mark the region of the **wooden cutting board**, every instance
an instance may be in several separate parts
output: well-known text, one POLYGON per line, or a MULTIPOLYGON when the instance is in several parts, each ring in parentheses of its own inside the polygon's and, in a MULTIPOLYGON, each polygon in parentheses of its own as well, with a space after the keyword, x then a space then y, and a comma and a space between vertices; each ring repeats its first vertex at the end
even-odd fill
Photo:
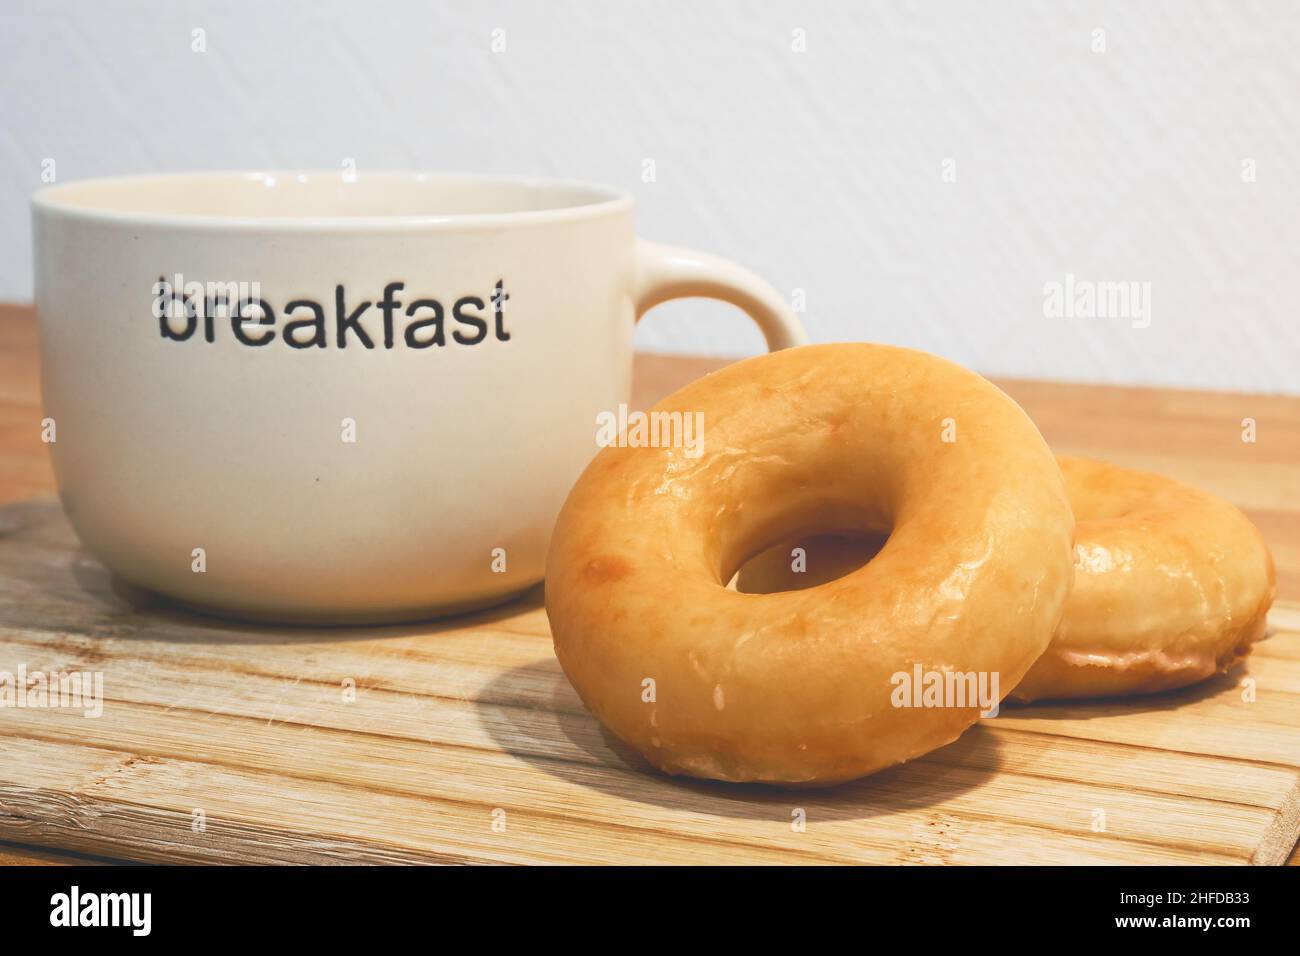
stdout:
POLYGON ((647 769, 586 713, 556 664, 539 592, 503 608, 443 623, 349 630, 300 630, 231 624, 139 602, 82 549, 52 498, 0 508, 0 671, 102 673, 104 705, 98 718, 70 708, 0 708, 0 839, 143 861, 705 863, 769 862, 1120 863, 1281 863, 1300 834, 1300 606, 1280 605, 1271 619, 1275 631, 1243 668, 1195 689, 1156 698, 1082 705, 1012 708, 923 759, 826 793, 726 786, 672 780, 647 769))

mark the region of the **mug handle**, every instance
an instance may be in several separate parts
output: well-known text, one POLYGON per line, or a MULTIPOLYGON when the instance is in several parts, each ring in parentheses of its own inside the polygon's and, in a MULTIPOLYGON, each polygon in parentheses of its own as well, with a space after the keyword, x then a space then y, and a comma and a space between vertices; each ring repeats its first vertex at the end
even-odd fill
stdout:
POLYGON ((637 240, 637 278, 635 296, 635 313, 638 320, 651 308, 668 300, 687 297, 706 297, 728 302, 745 311, 760 327, 770 351, 807 344, 808 339, 804 329, 786 302, 772 286, 753 273, 725 259, 690 249, 637 240))

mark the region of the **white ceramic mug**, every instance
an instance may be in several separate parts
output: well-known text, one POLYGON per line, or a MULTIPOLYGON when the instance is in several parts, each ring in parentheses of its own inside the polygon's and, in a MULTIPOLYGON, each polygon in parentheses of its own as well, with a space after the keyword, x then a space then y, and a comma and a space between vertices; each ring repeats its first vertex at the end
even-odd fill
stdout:
POLYGON ((804 334, 782 298, 768 284, 733 264, 704 254, 637 241, 631 196, 595 185, 490 177, 399 174, 275 173, 134 177, 76 182, 45 189, 34 200, 35 272, 45 413, 54 422, 52 453, 64 510, 87 548, 124 579, 186 603, 237 617, 309 623, 381 622, 449 613, 502 601, 542 580, 549 534, 568 489, 596 450, 596 418, 629 401, 634 321, 655 303, 682 296, 708 296, 734 303, 755 318, 771 349, 800 344, 804 334))

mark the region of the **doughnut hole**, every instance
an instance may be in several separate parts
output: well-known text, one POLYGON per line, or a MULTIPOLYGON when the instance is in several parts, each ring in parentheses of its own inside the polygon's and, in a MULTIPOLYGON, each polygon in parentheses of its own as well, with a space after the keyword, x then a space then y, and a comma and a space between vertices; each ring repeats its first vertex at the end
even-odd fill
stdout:
POLYGON ((733 578, 729 586, 743 593, 763 594, 812 588, 841 578, 866 565, 882 551, 888 540, 888 534, 854 529, 835 529, 830 531, 791 538, 766 548, 747 560, 733 578))

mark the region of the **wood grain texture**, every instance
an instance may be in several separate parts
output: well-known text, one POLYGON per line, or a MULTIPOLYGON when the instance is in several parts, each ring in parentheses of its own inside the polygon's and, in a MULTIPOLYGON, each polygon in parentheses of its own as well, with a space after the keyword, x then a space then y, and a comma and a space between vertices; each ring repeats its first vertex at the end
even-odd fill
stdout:
POLYGON ((86 866, 101 866, 124 861, 113 861, 71 853, 52 851, 36 847, 0 842, 0 865, 11 866, 67 866, 71 865, 86 866))
POLYGON ((677 782, 657 774, 604 732, 582 707, 553 657, 540 594, 484 614, 418 626, 330 630, 261 628, 202 618, 150 600, 117 582, 81 549, 56 503, 43 499, 0 508, 0 671, 102 673, 105 705, 99 718, 73 708, 0 708, 0 839, 145 861, 614 863, 833 862, 1279 863, 1286 858, 1300 824, 1300 606, 1280 607, 1273 636, 1244 669, 1184 693, 1143 700, 1057 707, 1009 708, 940 752, 858 783, 821 793, 677 782), (1254 681, 1256 699, 1243 700, 1244 679, 1254 681), (802 810, 807 829, 790 826, 802 810))
MULTIPOLYGON (((1000 381, 1030 412, 1055 448, 1164 472, 1200 484, 1242 505, 1262 528, 1278 561, 1281 602, 1271 619, 1276 632, 1242 669, 1186 692, 1133 701, 1010 709, 925 759, 825 793, 671 781, 649 770, 586 714, 554 661, 539 591, 512 605, 452 621, 410 627, 328 630, 257 628, 189 615, 125 588, 82 550, 58 509, 39 423, 34 330, 29 310, 0 309, 0 502, 18 502, 0 510, 0 671, 99 671, 107 700, 98 719, 67 709, 0 709, 0 840, 45 847, 44 852, 0 845, 0 862, 24 862, 58 849, 140 861, 269 862, 894 862, 1277 863, 1287 858, 1300 822, 1300 400, 1000 381), (1259 442, 1240 442, 1243 417, 1258 421, 1259 442), (1241 681, 1249 677, 1255 701, 1243 700, 1241 681), (790 826, 798 810, 807 815, 805 831, 790 826)), ((642 405, 723 363, 642 355, 637 362, 637 404, 642 405)))

